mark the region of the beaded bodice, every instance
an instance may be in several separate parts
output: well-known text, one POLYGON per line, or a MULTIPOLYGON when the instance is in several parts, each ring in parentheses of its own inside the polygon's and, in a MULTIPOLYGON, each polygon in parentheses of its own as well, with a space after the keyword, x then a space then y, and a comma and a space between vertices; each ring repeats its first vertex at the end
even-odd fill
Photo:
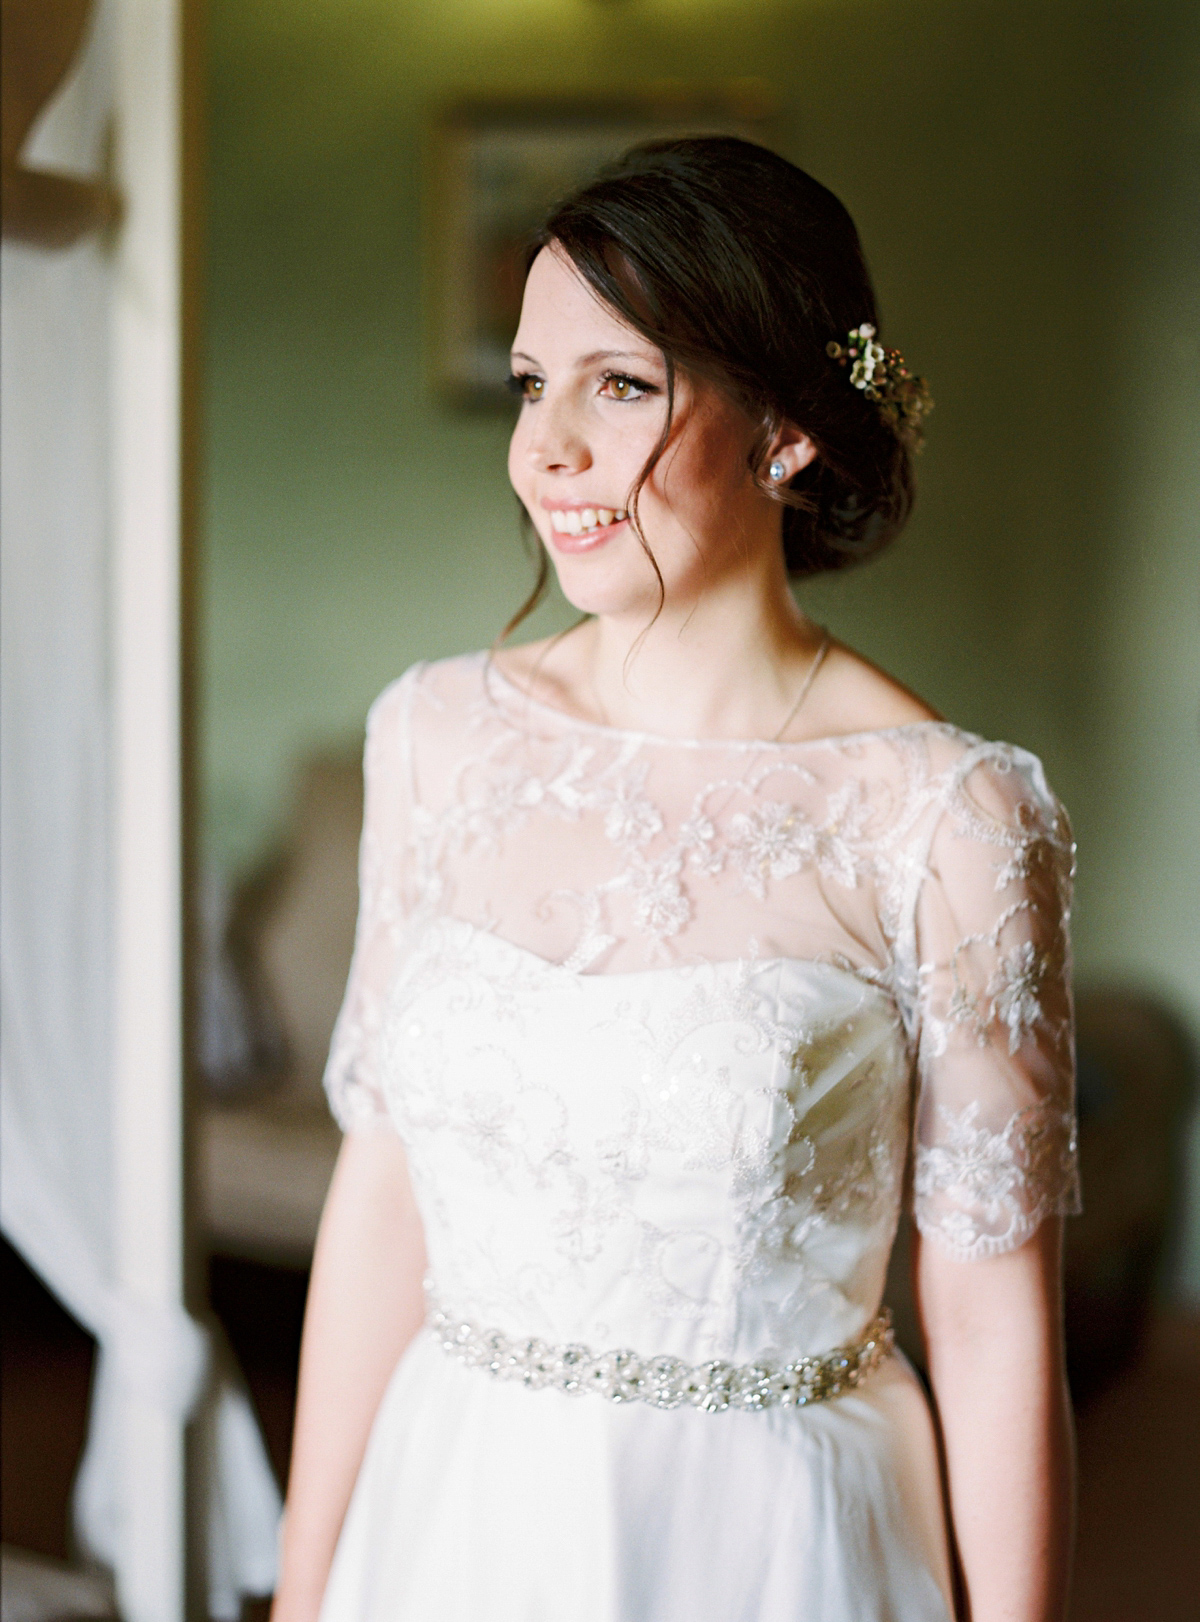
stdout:
POLYGON ((1075 1192, 1068 911, 1073 846, 1066 820, 1032 755, 935 723, 795 744, 679 742, 592 726, 530 701, 479 655, 412 670, 378 699, 369 720, 359 939, 326 1079, 335 1112, 348 1130, 392 1123, 407 1145, 439 1298, 458 1315, 512 1332, 694 1358, 809 1354, 855 1337, 875 1313, 909 1167, 917 1223, 962 1257, 982 1257, 1021 1243, 1048 1213, 1074 1208, 1075 1192))

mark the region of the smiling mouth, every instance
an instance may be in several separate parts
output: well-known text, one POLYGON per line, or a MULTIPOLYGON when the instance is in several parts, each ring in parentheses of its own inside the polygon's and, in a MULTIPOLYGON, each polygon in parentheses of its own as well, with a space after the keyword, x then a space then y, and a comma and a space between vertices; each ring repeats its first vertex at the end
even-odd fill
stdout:
POLYGON ((581 509, 549 509, 549 516, 552 528, 558 535, 584 536, 625 520, 628 516, 626 509, 614 509, 585 507, 581 509))

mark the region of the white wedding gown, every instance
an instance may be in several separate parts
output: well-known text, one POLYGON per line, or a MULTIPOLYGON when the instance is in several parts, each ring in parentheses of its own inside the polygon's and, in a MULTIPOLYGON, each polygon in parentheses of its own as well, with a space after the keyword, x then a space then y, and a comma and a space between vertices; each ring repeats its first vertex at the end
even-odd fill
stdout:
POLYGON ((377 1417, 325 1593, 322 1622, 940 1622, 953 1615, 936 1446, 924 1392, 898 1353, 828 1400, 798 1406, 776 1400, 782 1366, 862 1341, 876 1313, 906 1186, 920 1230, 967 1262, 1019 1246, 1047 1215, 1076 1206, 1067 915, 1073 850, 1068 825, 1033 756, 935 722, 799 744, 679 741, 590 726, 530 700, 478 655, 412 670, 378 699, 369 721, 359 940, 326 1081, 342 1127, 402 1134, 425 1226, 434 1319, 401 1358, 377 1417))

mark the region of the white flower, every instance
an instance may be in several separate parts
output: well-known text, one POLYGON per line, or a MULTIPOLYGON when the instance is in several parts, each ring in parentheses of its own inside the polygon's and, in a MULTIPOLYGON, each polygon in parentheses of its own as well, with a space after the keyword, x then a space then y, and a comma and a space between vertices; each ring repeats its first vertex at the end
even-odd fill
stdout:
POLYGON ((510 770, 491 781, 482 795, 465 806, 465 830, 468 836, 489 841, 504 832, 514 831, 526 821, 529 811, 541 804, 545 791, 541 779, 520 770, 510 770))
POLYGON ((855 847, 870 812, 860 784, 849 782, 830 799, 825 823, 817 827, 795 806, 767 801, 749 813, 740 813, 729 821, 730 851, 752 893, 760 899, 765 898, 767 878, 775 880, 789 877, 814 862, 822 873, 849 888, 855 887, 862 864, 855 847))
POLYGON ((963 1258, 1007 1248, 1051 1212, 1070 1213, 1079 1209, 1073 1110, 1050 1097, 1010 1116, 1002 1128, 994 1132, 979 1122, 980 1102, 974 1101, 957 1114, 940 1105, 936 1112, 941 1130, 938 1143, 918 1143, 915 1151, 913 1185, 921 1229, 936 1232, 963 1258))
POLYGON ((782 879, 797 873, 812 859, 817 847, 817 833, 812 825, 795 807, 777 802, 765 802, 751 811, 734 815, 729 824, 730 850, 751 892, 760 899, 765 898, 767 878, 782 879))
POLYGON ((953 992, 946 1010, 945 1023, 947 1029, 965 1025, 973 1029, 980 1044, 986 1046, 986 1025, 980 1013, 978 1003, 956 972, 953 992))
POLYGON ((677 856, 657 864, 639 863, 629 873, 629 884, 636 891, 635 918, 639 928, 661 940, 673 936, 688 923, 692 914, 691 904, 683 893, 679 880, 680 861, 677 856))
POLYGON ((680 847, 690 853, 690 863, 700 872, 711 875, 720 872, 724 864, 724 855, 715 843, 716 829, 711 820, 702 814, 698 814, 681 825, 679 836, 680 847))
POLYGON ((642 846, 663 829, 663 818, 658 810, 642 791, 644 772, 633 779, 620 783, 615 790, 605 820, 605 834, 612 843, 630 846, 642 846))
POLYGON ((514 1152, 513 1133, 515 1111, 511 1101, 494 1092, 479 1090, 464 1095, 463 1114, 459 1130, 470 1152, 493 1171, 502 1174, 511 1167, 514 1152))
POLYGON ((1049 961, 1044 953, 1039 952, 1032 941, 1026 941, 1003 956, 987 987, 988 994, 992 999, 993 1017, 1009 1029, 1009 1053, 1016 1053, 1022 1042, 1036 1027, 1042 1016, 1040 992, 1049 970, 1049 961))
POLYGON ((914 1168, 914 1192, 925 1198, 939 1192, 953 1192, 962 1205, 976 1204, 992 1218, 1002 1211, 1022 1179, 1013 1137, 1020 1118, 1014 1118, 1004 1131, 994 1132, 976 1122, 981 1108, 975 1100, 957 1116, 943 1106, 937 1108, 945 1134, 940 1144, 919 1146, 914 1168))

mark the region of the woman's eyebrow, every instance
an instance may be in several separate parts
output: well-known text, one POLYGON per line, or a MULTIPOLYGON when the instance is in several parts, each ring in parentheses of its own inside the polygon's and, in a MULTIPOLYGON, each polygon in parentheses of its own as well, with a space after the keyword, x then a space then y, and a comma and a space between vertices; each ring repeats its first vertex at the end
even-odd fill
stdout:
MULTIPOLYGON (((643 352, 608 350, 599 350, 587 353, 577 358, 575 365, 579 367, 586 367, 605 360, 618 359, 632 360, 640 364, 652 363, 655 357, 643 352)), ((510 357, 512 361, 523 361, 534 366, 540 365, 532 356, 520 351, 513 351, 510 357)))
POLYGON ((643 364, 651 359, 650 355, 640 352, 609 350, 592 351, 580 357, 576 364, 580 366, 588 366, 604 360, 617 359, 631 360, 643 364))

